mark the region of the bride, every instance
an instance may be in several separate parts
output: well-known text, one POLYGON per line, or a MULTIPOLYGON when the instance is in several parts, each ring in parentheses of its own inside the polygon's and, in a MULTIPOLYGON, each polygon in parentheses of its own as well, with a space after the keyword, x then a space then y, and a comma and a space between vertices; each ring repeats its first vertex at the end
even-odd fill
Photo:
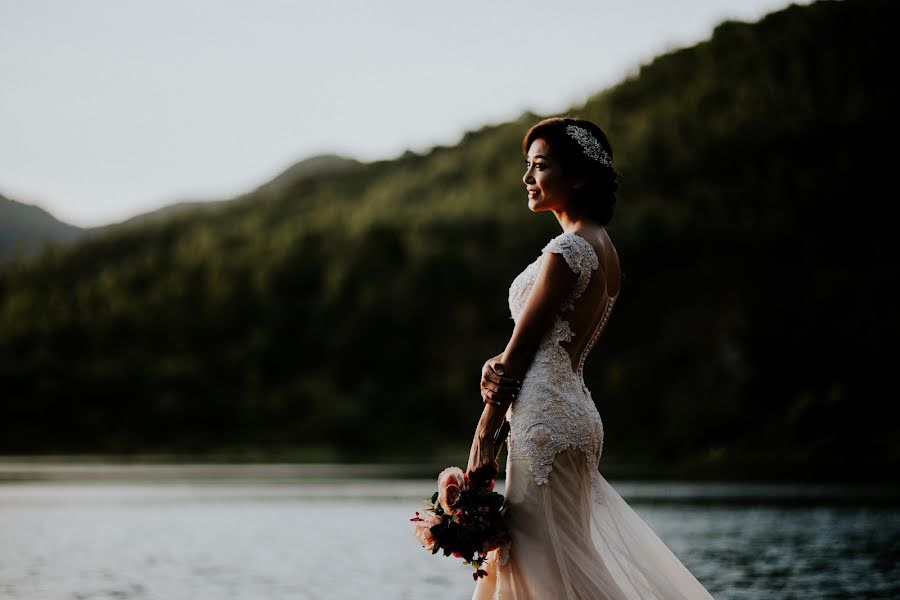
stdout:
POLYGON ((523 141, 526 171, 523 178, 531 211, 552 211, 564 231, 545 246, 542 254, 512 281, 508 302, 516 325, 504 352, 485 363, 480 384, 485 407, 475 432, 467 469, 470 477, 490 479, 499 471, 494 438, 506 417, 510 425, 506 471, 507 517, 511 532, 512 544, 489 553, 486 576, 478 582, 473 599, 688 599, 712 597, 643 521, 606 482, 597 469, 603 442, 603 424, 583 378, 584 362, 607 323, 619 293, 620 269, 617 253, 605 227, 611 219, 617 186, 610 145, 603 131, 591 121, 551 117, 530 128, 523 141))

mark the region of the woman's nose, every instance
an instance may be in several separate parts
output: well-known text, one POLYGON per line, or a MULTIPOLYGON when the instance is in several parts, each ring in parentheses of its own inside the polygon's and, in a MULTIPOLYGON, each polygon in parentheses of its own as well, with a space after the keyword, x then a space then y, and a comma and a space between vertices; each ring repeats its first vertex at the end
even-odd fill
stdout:
POLYGON ((529 169, 528 169, 523 176, 522 180, 526 185, 534 183, 534 179, 531 174, 531 170, 529 169))

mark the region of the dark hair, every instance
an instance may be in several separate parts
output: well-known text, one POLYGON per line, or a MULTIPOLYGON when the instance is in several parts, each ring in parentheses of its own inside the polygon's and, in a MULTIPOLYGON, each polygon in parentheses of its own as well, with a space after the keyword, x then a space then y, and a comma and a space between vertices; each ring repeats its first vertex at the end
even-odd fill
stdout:
POLYGON ((526 157, 531 144, 537 139, 544 139, 548 145, 554 159, 559 162, 563 171, 585 180, 585 184, 575 191, 574 200, 586 215, 604 225, 608 224, 612 219, 618 186, 617 181, 618 174, 613 167, 588 156, 578 141, 567 133, 566 128, 570 125, 575 125, 588 131, 597 140, 612 162, 613 153, 606 135, 597 125, 590 121, 565 117, 556 117, 543 120, 530 128, 523 139, 522 150, 526 157))

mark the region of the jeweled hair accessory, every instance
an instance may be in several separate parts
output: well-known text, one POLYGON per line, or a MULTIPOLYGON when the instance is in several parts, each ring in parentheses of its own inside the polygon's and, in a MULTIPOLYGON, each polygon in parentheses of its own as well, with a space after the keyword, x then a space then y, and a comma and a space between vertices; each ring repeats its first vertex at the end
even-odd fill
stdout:
POLYGON ((577 125, 570 124, 566 126, 566 133, 580 145, 586 155, 602 164, 612 168, 612 162, 609 155, 601 145, 599 141, 586 129, 577 125))

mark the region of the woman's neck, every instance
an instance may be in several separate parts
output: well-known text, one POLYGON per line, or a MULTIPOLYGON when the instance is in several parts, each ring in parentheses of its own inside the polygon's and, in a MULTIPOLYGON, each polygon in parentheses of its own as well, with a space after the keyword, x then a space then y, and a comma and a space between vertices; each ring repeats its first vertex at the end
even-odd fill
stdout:
POLYGON ((580 212, 566 209, 565 210, 553 211, 562 229, 566 233, 572 233, 578 230, 582 227, 585 218, 580 212))

